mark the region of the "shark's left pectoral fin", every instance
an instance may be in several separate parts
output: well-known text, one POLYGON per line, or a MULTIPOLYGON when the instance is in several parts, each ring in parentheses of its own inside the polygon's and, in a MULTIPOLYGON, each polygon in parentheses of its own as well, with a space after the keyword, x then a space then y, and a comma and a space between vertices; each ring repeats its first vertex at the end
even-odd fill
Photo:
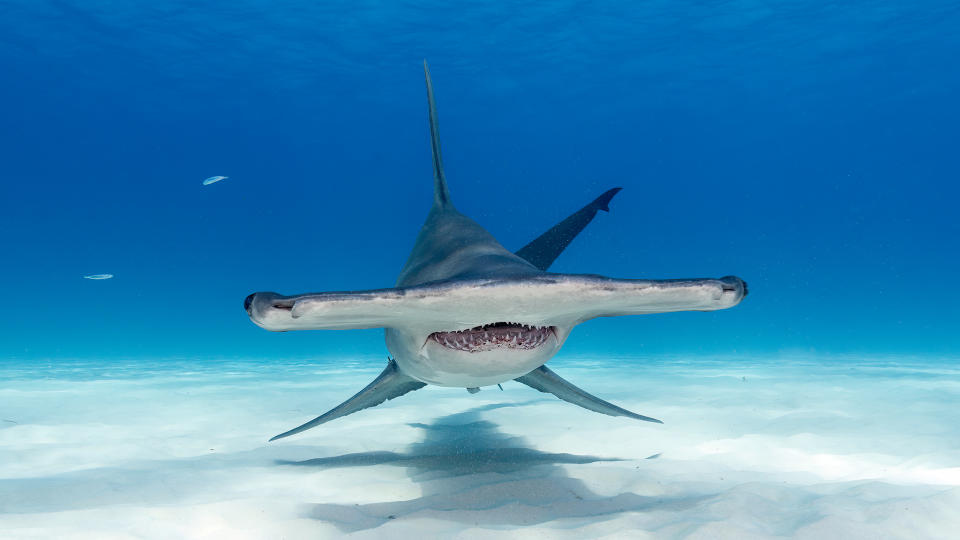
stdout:
POLYGON ((607 402, 588 393, 570 383, 545 366, 542 366, 515 380, 541 392, 553 394, 560 399, 587 409, 600 413, 612 416, 625 416, 634 419, 658 423, 664 423, 657 419, 637 414, 607 402))
POLYGON ((377 378, 358 393, 345 402, 324 414, 300 426, 271 438, 272 441, 293 435, 333 420, 380 404, 386 401, 424 387, 425 383, 416 380, 399 371, 395 361, 391 359, 385 369, 377 378))

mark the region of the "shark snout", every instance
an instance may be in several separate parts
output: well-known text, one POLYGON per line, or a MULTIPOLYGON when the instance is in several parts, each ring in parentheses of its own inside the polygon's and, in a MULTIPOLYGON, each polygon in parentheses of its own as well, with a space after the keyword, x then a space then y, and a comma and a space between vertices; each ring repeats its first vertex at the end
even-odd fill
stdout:
POLYGON ((247 296, 244 301, 244 308, 248 315, 250 314, 250 307, 252 303, 254 297, 256 293, 254 293, 247 296))

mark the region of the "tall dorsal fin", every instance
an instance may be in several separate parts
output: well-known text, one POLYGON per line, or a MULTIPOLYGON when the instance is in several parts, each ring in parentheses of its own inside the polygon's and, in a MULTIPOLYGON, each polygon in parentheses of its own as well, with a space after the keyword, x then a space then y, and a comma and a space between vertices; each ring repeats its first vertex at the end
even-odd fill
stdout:
POLYGON ((447 186, 443 167, 439 135, 438 120, 432 82, 428 66, 426 60, 424 60, 424 68, 428 101, 430 131, 434 178, 434 205, 442 207, 448 206, 452 206, 449 191, 447 186))

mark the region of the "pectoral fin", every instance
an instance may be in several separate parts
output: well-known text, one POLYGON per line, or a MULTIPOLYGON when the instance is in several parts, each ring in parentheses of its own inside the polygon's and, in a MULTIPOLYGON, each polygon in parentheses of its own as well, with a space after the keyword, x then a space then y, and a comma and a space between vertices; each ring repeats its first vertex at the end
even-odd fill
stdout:
POLYGON ((398 370, 395 361, 391 359, 385 369, 377 378, 358 393, 345 402, 324 414, 300 426, 271 438, 272 441, 296 434, 327 422, 380 404, 386 401, 424 387, 426 384, 409 377, 398 370))
POLYGON ((626 416, 634 419, 658 423, 664 423, 659 420, 631 412, 592 395, 575 386, 562 378, 545 366, 542 366, 515 380, 541 392, 553 394, 560 399, 587 409, 600 413, 612 416, 626 416))

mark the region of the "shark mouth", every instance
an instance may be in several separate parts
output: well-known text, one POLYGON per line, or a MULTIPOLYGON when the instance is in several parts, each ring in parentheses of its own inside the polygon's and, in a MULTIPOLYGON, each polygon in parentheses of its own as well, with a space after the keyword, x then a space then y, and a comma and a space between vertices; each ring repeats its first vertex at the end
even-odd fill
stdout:
POLYGON ((433 332, 428 338, 428 342, 432 340, 444 347, 453 350, 474 353, 501 349, 526 350, 532 350, 544 344, 550 337, 555 335, 555 326, 533 326, 521 324, 503 322, 499 322, 475 327, 461 331, 443 332, 433 332))

